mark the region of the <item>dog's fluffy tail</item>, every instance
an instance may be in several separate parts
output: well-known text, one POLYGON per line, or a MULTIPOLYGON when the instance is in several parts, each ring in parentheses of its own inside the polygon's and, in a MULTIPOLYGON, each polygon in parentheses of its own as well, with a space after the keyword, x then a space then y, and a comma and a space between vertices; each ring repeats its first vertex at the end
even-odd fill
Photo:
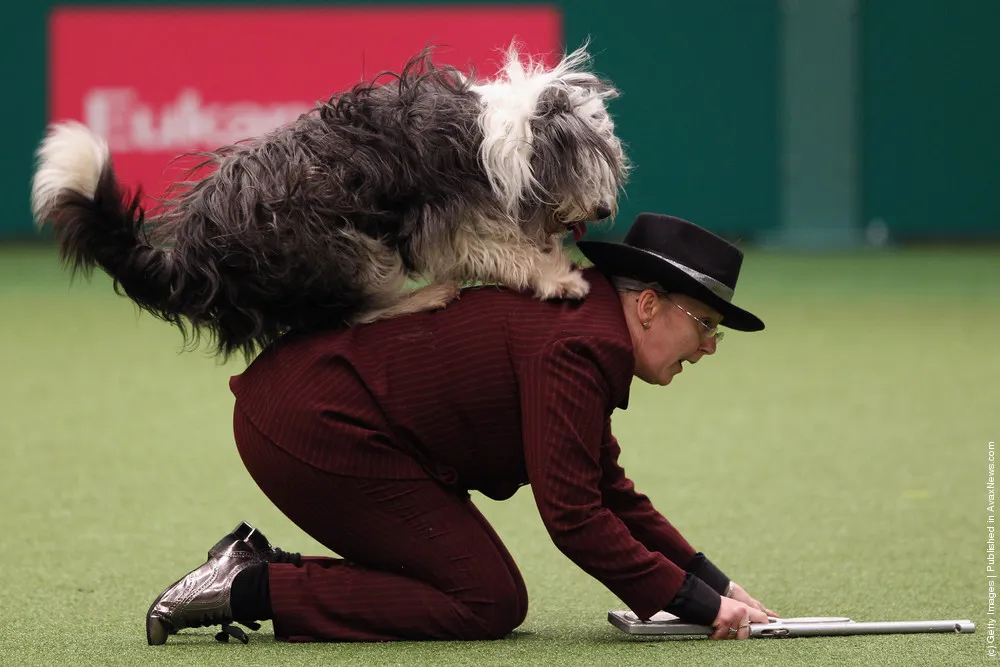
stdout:
POLYGON ((106 143, 80 123, 68 122, 53 126, 38 151, 38 164, 32 186, 32 208, 36 224, 40 227, 50 222, 63 261, 76 273, 90 274, 95 267, 101 268, 114 279, 116 292, 123 292, 143 309, 184 329, 179 310, 172 305, 172 291, 178 283, 168 252, 149 243, 143 230, 144 212, 140 205, 140 193, 128 198, 118 182, 106 143))
MULTIPOLYGON (((51 224, 64 263, 75 273, 89 274, 98 267, 113 278, 116 292, 126 295, 142 309, 180 329, 186 341, 196 344, 203 332, 210 335, 223 358, 240 351, 248 359, 291 329, 306 329, 348 322, 354 314, 372 309, 374 299, 364 291, 348 263, 344 270, 323 272, 315 267, 328 267, 328 257, 350 257, 358 242, 343 243, 340 235, 330 235, 325 245, 313 238, 301 243, 303 255, 312 250, 318 257, 283 256, 281 244, 298 242, 297 235, 308 235, 311 228, 290 226, 283 236, 257 238, 250 232, 239 235, 219 234, 204 200, 215 195, 216 180, 204 180, 189 198, 173 201, 172 207, 154 220, 146 220, 139 193, 129 196, 118 182, 106 143, 80 123, 71 122, 54 125, 38 150, 38 163, 32 189, 32 207, 37 225, 51 224)), ((370 255, 382 248, 377 241, 367 238, 370 255)))

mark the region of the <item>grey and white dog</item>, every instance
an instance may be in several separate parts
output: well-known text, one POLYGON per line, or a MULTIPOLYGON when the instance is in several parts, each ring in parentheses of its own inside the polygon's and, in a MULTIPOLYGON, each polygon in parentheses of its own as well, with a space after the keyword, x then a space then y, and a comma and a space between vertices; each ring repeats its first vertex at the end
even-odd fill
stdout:
POLYGON ((398 74, 383 75, 330 98, 299 119, 268 134, 203 154, 200 174, 177 185, 149 214, 140 207, 140 194, 128 195, 117 180, 106 143, 78 122, 55 123, 40 146, 31 196, 36 224, 51 223, 64 261, 75 272, 103 268, 115 281, 115 287, 147 311, 178 326, 188 341, 209 333, 220 355, 243 352, 248 358, 289 330, 350 325, 444 306, 457 295, 460 283, 477 280, 531 291, 539 299, 584 297, 590 287, 561 250, 567 232, 581 234, 586 222, 611 216, 628 172, 628 163, 605 102, 618 94, 612 85, 587 69, 590 59, 584 47, 567 55, 552 68, 522 57, 512 46, 497 77, 485 80, 433 63, 428 51, 418 54, 398 74), (426 281, 426 287, 408 291, 408 281, 426 281))

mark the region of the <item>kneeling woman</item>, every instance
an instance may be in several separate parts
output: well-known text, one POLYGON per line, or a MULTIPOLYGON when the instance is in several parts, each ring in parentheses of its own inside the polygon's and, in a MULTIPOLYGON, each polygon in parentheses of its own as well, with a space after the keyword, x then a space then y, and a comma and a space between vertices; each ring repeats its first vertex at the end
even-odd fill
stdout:
POLYGON ((620 450, 611 428, 612 411, 626 408, 631 378, 666 386, 682 368, 716 352, 722 326, 747 332, 764 329, 761 320, 731 302, 744 255, 737 248, 694 224, 669 216, 642 214, 621 243, 581 242, 579 248, 595 266, 585 272, 592 291, 583 301, 538 301, 528 295, 488 286, 466 290, 460 300, 437 312, 416 314, 354 328, 285 336, 230 382, 235 396, 235 439, 246 468, 267 497, 300 528, 342 558, 290 558, 245 525, 215 546, 208 561, 155 599, 147 618, 148 642, 158 644, 183 627, 216 624, 245 640, 233 623, 272 619, 277 638, 293 641, 475 640, 501 638, 523 622, 528 608, 524 580, 503 543, 469 498, 470 489, 501 501, 528 484, 551 540, 568 558, 611 590, 642 619, 664 609, 686 620, 715 626, 715 638, 746 638, 750 621, 765 622, 768 611, 701 554, 636 490, 618 462, 620 450))

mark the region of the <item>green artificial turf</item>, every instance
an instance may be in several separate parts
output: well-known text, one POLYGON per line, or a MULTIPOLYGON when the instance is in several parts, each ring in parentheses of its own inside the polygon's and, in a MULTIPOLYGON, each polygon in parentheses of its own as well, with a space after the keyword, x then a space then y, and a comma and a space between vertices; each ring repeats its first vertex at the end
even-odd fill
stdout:
POLYGON ((983 664, 987 661, 987 441, 1000 439, 1000 254, 996 249, 893 251, 822 256, 749 252, 736 299, 766 320, 767 330, 758 334, 729 333, 718 354, 689 369, 667 389, 635 384, 630 409, 613 417, 626 471, 688 539, 761 600, 784 615, 848 615, 857 620, 972 619, 978 625, 975 635, 880 636, 739 642, 635 641, 606 624, 606 611, 623 605, 552 547, 525 489, 503 504, 475 496, 522 568, 530 594, 529 618, 511 638, 495 642, 289 645, 273 641, 267 623, 248 645, 215 643, 212 629, 185 631, 160 647, 146 647, 143 620, 149 603, 168 584, 203 561, 207 547, 245 518, 284 549, 319 555, 328 553, 271 507, 242 467, 232 442, 229 376, 242 370, 239 361, 222 366, 202 351, 181 354, 178 333, 114 295, 106 277, 71 285, 51 248, 42 245, 0 248, 0 664, 341 665, 590 665, 815 664, 942 665, 983 664))

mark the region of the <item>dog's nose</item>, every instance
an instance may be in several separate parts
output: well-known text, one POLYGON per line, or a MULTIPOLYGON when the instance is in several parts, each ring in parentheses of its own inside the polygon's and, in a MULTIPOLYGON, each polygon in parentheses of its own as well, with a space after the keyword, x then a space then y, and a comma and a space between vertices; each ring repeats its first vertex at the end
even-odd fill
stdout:
POLYGON ((596 207, 595 212, 595 219, 601 220, 609 217, 612 212, 610 207, 604 204, 600 204, 596 207))

